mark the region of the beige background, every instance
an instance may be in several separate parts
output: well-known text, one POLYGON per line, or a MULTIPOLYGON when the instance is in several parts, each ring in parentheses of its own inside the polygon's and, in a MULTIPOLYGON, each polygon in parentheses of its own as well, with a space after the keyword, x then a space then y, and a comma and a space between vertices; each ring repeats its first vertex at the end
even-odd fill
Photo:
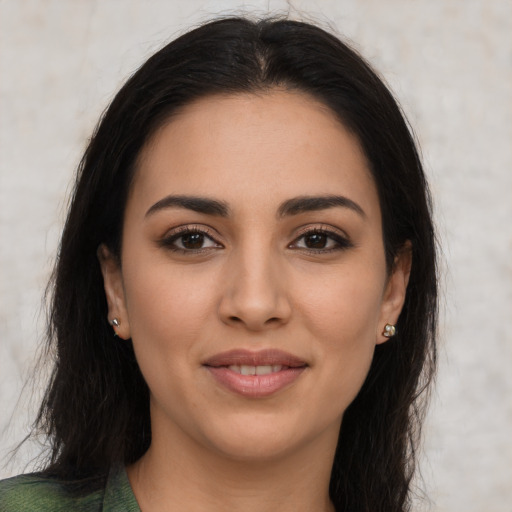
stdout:
POLYGON ((292 15, 315 19, 355 42, 356 47, 379 69, 401 102, 420 139, 435 198, 436 216, 443 248, 444 296, 442 306, 442 340, 438 386, 427 426, 422 468, 433 512, 512 512, 512 205, 512 0, 372 0, 292 1, 257 1, 145 0, 0 0, 0 477, 21 472, 38 447, 29 445, 12 461, 8 452, 27 432, 39 394, 29 386, 17 401, 29 373, 44 323, 40 301, 58 241, 72 173, 98 117, 124 79, 159 46, 213 14, 239 12, 275 13, 291 10, 292 15))

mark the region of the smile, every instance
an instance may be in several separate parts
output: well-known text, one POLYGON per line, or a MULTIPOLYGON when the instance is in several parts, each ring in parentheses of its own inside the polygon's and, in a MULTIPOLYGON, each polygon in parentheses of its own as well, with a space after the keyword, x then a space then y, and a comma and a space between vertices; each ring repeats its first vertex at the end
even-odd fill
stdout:
POLYGON ((215 355, 203 364, 218 385, 230 391, 245 397, 256 398, 267 397, 292 385, 301 375, 308 366, 306 362, 288 353, 275 350, 269 350, 254 352, 243 350, 236 350, 215 355))

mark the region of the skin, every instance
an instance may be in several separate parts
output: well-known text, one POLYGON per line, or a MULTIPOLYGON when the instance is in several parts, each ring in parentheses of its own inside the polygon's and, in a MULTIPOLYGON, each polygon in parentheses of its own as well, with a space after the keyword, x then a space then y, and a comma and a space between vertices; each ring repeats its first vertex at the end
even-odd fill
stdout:
POLYGON ((385 323, 395 324, 403 305, 411 261, 406 250, 397 259, 391 273, 386 270, 378 195, 365 157, 356 138, 322 104, 305 94, 275 89, 267 93, 208 97, 189 105, 156 133, 143 151, 126 207, 120 264, 103 245, 99 251, 110 317, 119 319, 118 336, 133 341, 136 356, 151 393, 152 444, 148 452, 127 471, 141 510, 162 511, 278 510, 291 511, 332 510, 327 491, 342 415, 361 387, 369 369, 375 346, 388 340, 382 334, 385 323), (267 397, 253 398, 234 393, 217 383, 201 363, 217 353, 240 348, 252 350, 279 348, 307 362, 307 368, 292 384, 267 397), (346 197, 363 211, 341 205, 282 216, 278 212, 283 203, 296 197, 334 195, 346 197), (230 209, 227 217, 203 213, 177 206, 151 207, 169 195, 201 196, 223 202, 230 209), (194 239, 202 249, 195 252, 181 230, 190 228, 208 233, 194 239), (333 233, 315 235, 314 229, 333 233))

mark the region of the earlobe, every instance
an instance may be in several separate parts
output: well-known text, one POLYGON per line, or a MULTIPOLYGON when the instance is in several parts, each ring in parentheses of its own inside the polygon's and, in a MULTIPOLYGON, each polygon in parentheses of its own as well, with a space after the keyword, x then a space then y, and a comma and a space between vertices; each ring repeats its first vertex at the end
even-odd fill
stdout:
POLYGON ((377 344, 383 343, 396 334, 396 325, 404 304, 412 265, 412 248, 411 244, 408 240, 400 250, 395 258, 392 270, 387 282, 382 304, 380 318, 377 335, 377 344))
POLYGON ((108 321, 113 329, 113 335, 119 336, 120 338, 127 339, 131 337, 125 302, 124 289, 121 268, 117 257, 113 255, 106 245, 102 244, 98 247, 97 255, 103 277, 104 287, 108 308, 108 321))

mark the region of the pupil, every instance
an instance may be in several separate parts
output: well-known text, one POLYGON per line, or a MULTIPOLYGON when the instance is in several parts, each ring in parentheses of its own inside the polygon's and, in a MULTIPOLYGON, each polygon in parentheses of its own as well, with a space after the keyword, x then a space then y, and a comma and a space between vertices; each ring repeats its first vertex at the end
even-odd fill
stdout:
POLYGON ((204 235, 200 233, 190 233, 182 236, 182 243, 185 248, 190 249, 198 249, 202 247, 204 240, 204 235))
POLYGON ((308 248, 325 248, 326 242, 326 238, 327 238, 325 234, 317 233, 313 234, 311 234, 307 236, 305 241, 308 248))

